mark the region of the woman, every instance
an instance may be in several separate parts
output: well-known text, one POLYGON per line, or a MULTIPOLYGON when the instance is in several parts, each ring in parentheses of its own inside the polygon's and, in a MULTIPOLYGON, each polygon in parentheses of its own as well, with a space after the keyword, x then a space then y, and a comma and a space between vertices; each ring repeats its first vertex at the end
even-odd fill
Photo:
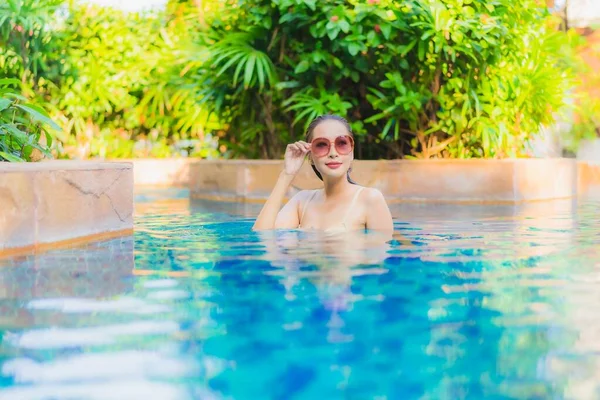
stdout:
POLYGON ((307 130, 306 140, 287 145, 285 156, 284 167, 270 196, 256 219, 253 229, 257 230, 274 229, 310 229, 328 232, 343 232, 364 229, 381 231, 390 234, 394 231, 391 214, 382 193, 376 189, 362 187, 352 181, 349 175, 353 159, 354 141, 350 126, 344 118, 333 115, 324 115, 313 120, 307 130), (324 189, 300 191, 280 210, 288 188, 301 167, 307 155, 314 171, 324 184, 324 189))

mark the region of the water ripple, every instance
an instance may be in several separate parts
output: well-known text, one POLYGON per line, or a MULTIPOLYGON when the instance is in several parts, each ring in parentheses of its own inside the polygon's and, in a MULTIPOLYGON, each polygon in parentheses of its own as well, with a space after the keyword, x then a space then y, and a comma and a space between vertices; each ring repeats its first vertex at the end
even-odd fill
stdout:
POLYGON ((297 231, 251 232, 258 205, 189 200, 185 191, 137 193, 135 236, 1 261, 0 276, 0 398, 30 399, 197 399, 292 398, 296 399, 401 398, 558 398, 581 399, 597 398, 600 392, 599 297, 600 267, 600 200, 588 199, 505 206, 393 205, 395 233, 392 240, 382 240, 377 234, 359 233, 337 236, 297 231))

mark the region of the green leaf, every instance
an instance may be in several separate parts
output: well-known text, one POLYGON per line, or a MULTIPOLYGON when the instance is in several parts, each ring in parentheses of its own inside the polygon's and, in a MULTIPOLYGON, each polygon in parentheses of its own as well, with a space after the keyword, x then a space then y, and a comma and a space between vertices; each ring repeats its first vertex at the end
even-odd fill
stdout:
POLYGON ((265 75, 266 71, 264 71, 264 66, 262 62, 262 58, 258 58, 256 62, 256 66, 257 74, 259 82, 259 87, 260 89, 264 88, 265 79, 265 75))
POLYGON ((38 122, 46 125, 50 127, 55 130, 59 131, 61 130, 60 126, 55 123, 55 122, 51 120, 44 110, 32 104, 25 105, 21 104, 17 104, 16 107, 24 111, 31 116, 31 118, 38 122))
POLYGON ((5 93, 4 96, 10 98, 12 98, 25 102, 27 101, 27 98, 19 94, 15 93, 5 93))
POLYGON ((46 139, 46 148, 51 148, 53 142, 53 138, 52 137, 49 133, 50 132, 45 131, 44 132, 46 139))
POLYGON ((350 24, 344 19, 343 19, 338 22, 338 24, 339 26, 344 33, 348 33, 350 29, 350 24))
POLYGON ((386 39, 389 39, 391 34, 391 28, 392 28, 390 24, 382 24, 380 27, 381 31, 386 39))
POLYGON ((28 138, 28 137, 27 133, 22 131, 15 126, 11 124, 2 124, 4 125, 0 125, 0 128, 7 132, 9 135, 21 145, 27 142, 28 138))
POLYGON ((333 57, 333 62, 336 67, 342 69, 344 66, 340 59, 336 57, 333 57))
POLYGON ((374 30, 371 30, 367 35, 367 40, 371 43, 373 43, 374 42, 376 38, 376 34, 374 30))
POLYGON ((25 160, 17 156, 4 152, 0 151, 0 157, 1 157, 10 162, 24 162, 25 160))
POLYGON ((239 76, 243 68, 247 61, 247 58, 244 58, 238 65, 234 73, 233 85, 236 86, 239 78, 239 76))
POLYGON ((380 135, 380 138, 383 139, 386 137, 394 121, 393 119, 389 119, 380 135))
POLYGON ((419 41, 418 44, 418 58, 420 61, 424 61, 425 57, 425 47, 427 42, 423 41, 419 41))
POLYGON ((403 57, 407 55, 414 47, 417 43, 418 41, 417 39, 413 39, 408 45, 404 46, 404 48, 400 53, 401 56, 403 57))
POLYGON ((340 30, 339 27, 334 27, 336 28, 329 29, 327 32, 327 34, 330 39, 331 40, 335 40, 338 35, 340 30))
POLYGON ((294 71, 297 75, 298 74, 302 73, 308 70, 310 66, 309 62, 307 60, 303 60, 297 65, 294 71))
POLYGON ((217 73, 217 77, 223 74, 227 69, 243 57, 245 56, 245 54, 241 52, 239 52, 229 59, 217 73))
POLYGON ((316 1, 318 0, 304 0, 304 4, 305 4, 313 11, 317 10, 316 9, 316 1))
POLYGON ((361 45, 356 43, 350 43, 348 46, 348 50, 350 54, 350 55, 355 56, 357 55, 361 48, 361 45))
POLYGON ((0 86, 7 86, 11 85, 20 86, 22 82, 15 78, 2 78, 4 79, 0 79, 0 86))
POLYGON ((284 82, 280 82, 275 85, 275 88, 279 90, 295 88, 300 86, 300 82, 296 81, 282 81, 284 82))
POLYGON ((12 103, 12 101, 8 99, 0 98, 0 111, 2 111, 8 108, 12 103))

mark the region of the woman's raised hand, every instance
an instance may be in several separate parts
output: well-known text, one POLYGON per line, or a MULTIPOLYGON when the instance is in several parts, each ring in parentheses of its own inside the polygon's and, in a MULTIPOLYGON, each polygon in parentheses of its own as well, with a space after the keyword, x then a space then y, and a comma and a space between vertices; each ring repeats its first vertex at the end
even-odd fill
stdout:
POLYGON ((297 141, 297 142, 289 144, 287 146, 284 158, 284 170, 286 174, 291 175, 295 175, 300 169, 305 159, 306 154, 310 151, 310 144, 304 141, 297 141))

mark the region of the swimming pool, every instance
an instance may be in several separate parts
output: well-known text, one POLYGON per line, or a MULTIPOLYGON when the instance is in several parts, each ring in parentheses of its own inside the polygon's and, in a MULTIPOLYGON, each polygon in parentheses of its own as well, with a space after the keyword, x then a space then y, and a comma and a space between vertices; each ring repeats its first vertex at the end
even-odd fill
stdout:
POLYGON ((578 398, 598 398, 600 391, 600 295, 600 200, 558 201, 516 206, 440 206, 409 204, 392 206, 397 231, 392 242, 383 242, 373 235, 358 234, 343 238, 290 231, 258 234, 251 232, 252 218, 261 206, 189 201, 187 191, 146 191, 138 193, 135 235, 74 248, 0 261, 0 399, 343 399, 578 398))

